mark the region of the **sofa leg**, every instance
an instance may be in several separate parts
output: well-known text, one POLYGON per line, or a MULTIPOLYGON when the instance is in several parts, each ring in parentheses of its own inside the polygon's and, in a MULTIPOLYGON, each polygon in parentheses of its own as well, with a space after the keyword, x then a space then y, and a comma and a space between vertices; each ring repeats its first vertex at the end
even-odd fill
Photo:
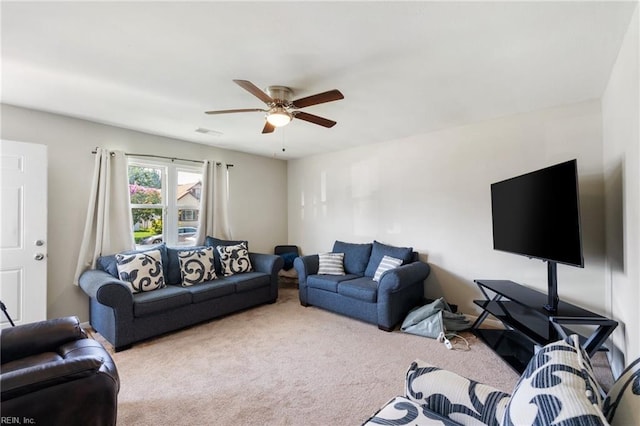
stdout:
POLYGON ((304 307, 308 307, 309 305, 308 303, 301 301, 300 300, 300 304, 304 307))
POLYGON ((393 331, 395 327, 387 327, 380 325, 378 325, 378 328, 383 331, 390 332, 392 332, 393 331))

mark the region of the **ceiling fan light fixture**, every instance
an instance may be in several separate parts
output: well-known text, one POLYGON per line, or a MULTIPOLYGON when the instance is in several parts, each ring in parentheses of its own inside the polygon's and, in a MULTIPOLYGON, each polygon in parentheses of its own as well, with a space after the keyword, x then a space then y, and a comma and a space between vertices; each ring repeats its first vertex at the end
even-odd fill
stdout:
POLYGON ((281 127, 287 125, 292 119, 292 114, 282 107, 273 107, 267 114, 266 120, 275 127, 281 127))
POLYGON ((324 127, 330 128, 337 124, 335 121, 301 111, 302 108, 344 99, 344 95, 339 90, 335 89, 293 100, 293 90, 285 86, 268 86, 265 92, 247 80, 234 80, 235 83, 266 104, 267 108, 251 108, 205 111, 209 115, 248 112, 263 112, 265 121, 262 133, 267 134, 273 133, 276 128, 288 125, 294 118, 324 127))

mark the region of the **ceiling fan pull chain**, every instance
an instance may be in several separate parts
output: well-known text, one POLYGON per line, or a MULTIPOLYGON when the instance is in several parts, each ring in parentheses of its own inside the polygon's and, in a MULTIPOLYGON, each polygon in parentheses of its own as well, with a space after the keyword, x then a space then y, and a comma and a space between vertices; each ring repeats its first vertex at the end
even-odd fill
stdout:
POLYGON ((282 152, 284 152, 286 151, 285 146, 285 135, 286 129, 282 129, 282 152))

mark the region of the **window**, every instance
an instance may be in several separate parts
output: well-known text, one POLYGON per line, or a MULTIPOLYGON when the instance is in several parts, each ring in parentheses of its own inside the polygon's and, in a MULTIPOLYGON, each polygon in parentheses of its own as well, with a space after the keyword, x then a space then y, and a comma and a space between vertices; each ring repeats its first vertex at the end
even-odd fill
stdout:
POLYGON ((135 240, 137 245, 145 245, 166 242, 168 246, 185 245, 194 245, 197 232, 200 198, 202 182, 202 172, 199 166, 177 164, 169 161, 143 159, 131 157, 128 163, 128 175, 130 199, 134 226, 133 231, 135 240))
POLYGON ((197 221, 198 219, 198 210, 186 209, 183 209, 179 210, 179 220, 182 221, 197 221))

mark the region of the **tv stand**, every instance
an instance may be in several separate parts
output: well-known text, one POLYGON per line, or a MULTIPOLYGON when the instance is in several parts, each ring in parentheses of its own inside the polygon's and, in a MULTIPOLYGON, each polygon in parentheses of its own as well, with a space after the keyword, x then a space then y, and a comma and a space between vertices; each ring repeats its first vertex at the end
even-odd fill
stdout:
POLYGON ((544 305, 544 308, 551 313, 555 313, 558 308, 559 298, 557 290, 557 263, 552 261, 547 261, 548 288, 547 296, 548 300, 548 303, 544 305))
POLYGON ((564 326, 569 325, 580 325, 597 326, 592 334, 586 338, 581 336, 581 344, 589 356, 594 355, 617 326, 618 322, 568 303, 559 300, 553 313, 546 308, 548 295, 541 292, 510 281, 502 280, 474 280, 486 299, 473 301, 484 310, 471 327, 471 331, 486 343, 519 373, 522 373, 537 348, 575 333, 564 326), (504 325, 505 329, 479 328, 488 316, 492 315, 504 325), (489 292, 494 295, 489 297, 489 292))

